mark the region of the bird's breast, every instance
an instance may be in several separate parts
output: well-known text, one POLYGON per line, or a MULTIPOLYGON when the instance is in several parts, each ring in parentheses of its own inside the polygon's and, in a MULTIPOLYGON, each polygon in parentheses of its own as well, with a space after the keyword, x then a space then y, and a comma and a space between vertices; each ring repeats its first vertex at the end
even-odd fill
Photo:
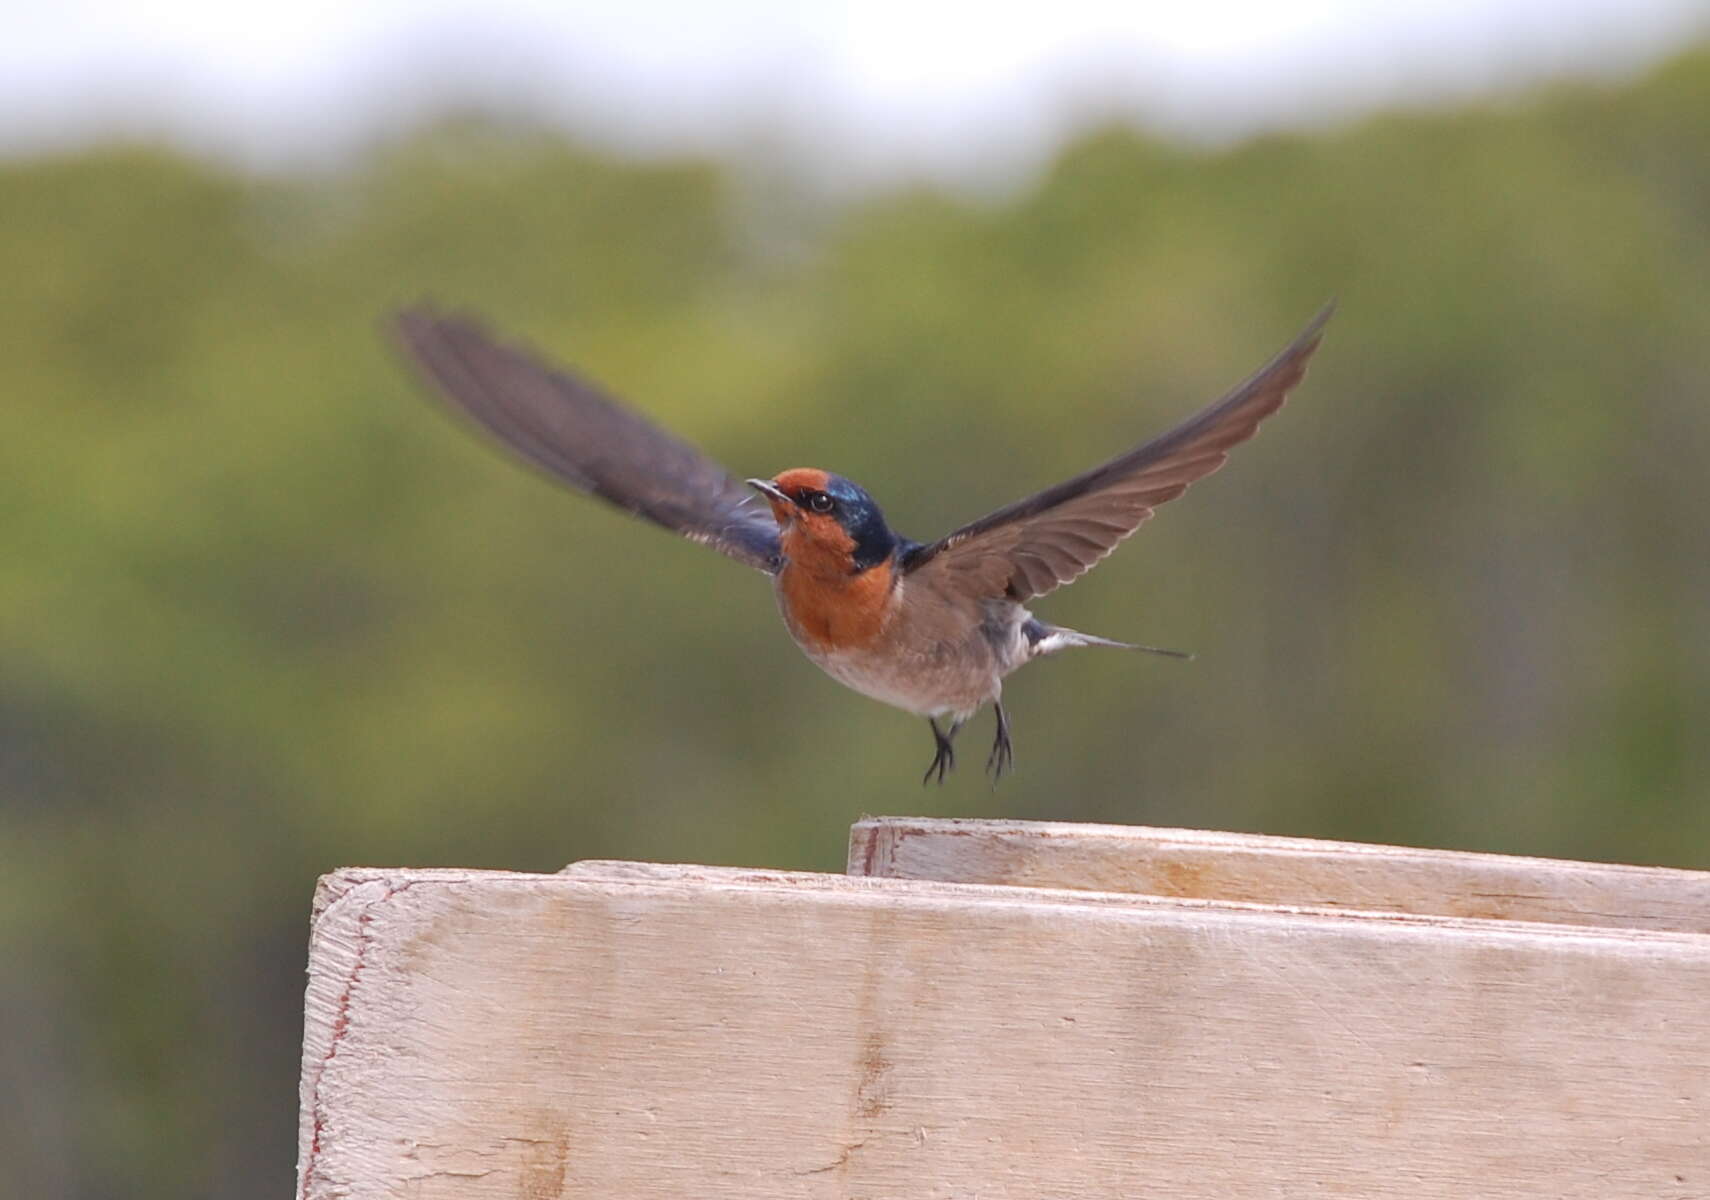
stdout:
POLYGON ((782 613, 794 639, 811 653, 828 654, 864 649, 878 641, 892 618, 899 599, 892 564, 886 561, 859 573, 821 571, 789 561, 777 576, 777 593, 782 613))

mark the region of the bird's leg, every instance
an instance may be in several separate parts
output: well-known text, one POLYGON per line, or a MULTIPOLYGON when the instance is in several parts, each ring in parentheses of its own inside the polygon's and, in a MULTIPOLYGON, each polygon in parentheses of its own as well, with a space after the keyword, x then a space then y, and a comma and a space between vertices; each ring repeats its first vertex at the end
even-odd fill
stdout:
POLYGON ((936 771, 937 782, 942 784, 948 770, 953 769, 955 757, 952 740, 963 722, 953 721, 947 734, 941 731, 934 717, 929 717, 929 723, 935 739, 936 747, 935 757, 922 779, 923 785, 932 781, 936 771))
POLYGON ((994 742, 987 763, 987 770, 991 773, 994 787, 1000 778, 1013 767, 1013 754, 1008 720, 1000 702, 994 701, 994 710, 996 721, 996 730, 994 742))

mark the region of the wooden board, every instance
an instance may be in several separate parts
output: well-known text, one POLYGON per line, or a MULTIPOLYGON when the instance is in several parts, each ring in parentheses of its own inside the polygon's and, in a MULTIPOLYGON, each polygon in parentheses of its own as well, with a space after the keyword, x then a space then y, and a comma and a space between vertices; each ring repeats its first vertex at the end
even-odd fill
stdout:
POLYGON ((558 877, 451 871, 344 870, 323 881, 314 920, 306 1017, 299 1195, 307 1197, 613 1198, 951 1200, 1233 1200, 1317 1196, 1688 1200, 1710 1194, 1710 938, 1688 934, 1423 917, 1322 913, 1106 894, 692 868, 586 864, 558 877))
POLYGON ((1005 821, 885 817, 864 819, 851 829, 849 874, 987 884, 1068 888, 1269 904, 1710 933, 1710 872, 1578 862, 1190 830, 1005 821))

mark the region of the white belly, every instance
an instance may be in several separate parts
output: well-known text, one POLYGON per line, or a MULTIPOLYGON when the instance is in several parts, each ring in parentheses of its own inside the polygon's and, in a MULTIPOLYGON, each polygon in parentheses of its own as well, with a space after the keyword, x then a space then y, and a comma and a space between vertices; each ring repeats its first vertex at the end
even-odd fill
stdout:
POLYGON ((918 679, 900 677, 893 669, 875 669, 859 655, 811 655, 812 660, 832 678, 863 695, 921 716, 941 715, 952 711, 956 703, 955 699, 936 694, 933 689, 922 688, 918 679))

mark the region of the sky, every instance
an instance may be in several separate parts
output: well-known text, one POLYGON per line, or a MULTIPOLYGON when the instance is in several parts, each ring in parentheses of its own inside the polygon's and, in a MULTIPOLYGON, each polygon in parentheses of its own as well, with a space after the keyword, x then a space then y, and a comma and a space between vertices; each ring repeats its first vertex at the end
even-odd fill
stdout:
POLYGON ((1710 33, 1710 0, 1113 0, 911 0, 829 4, 789 0, 627 0, 594 5, 566 0, 298 0, 287 6, 208 0, 69 0, 30 6, 11 0, 0 45, 0 155, 37 154, 119 133, 168 136, 195 149, 267 167, 335 156, 454 103, 533 113, 594 139, 641 151, 788 149, 854 173, 1005 171, 1038 160, 1065 131, 1091 117, 1122 113, 1161 133, 1216 143, 1271 129, 1324 126, 1379 108, 1515 92, 1555 77, 1624 77, 1710 33))

